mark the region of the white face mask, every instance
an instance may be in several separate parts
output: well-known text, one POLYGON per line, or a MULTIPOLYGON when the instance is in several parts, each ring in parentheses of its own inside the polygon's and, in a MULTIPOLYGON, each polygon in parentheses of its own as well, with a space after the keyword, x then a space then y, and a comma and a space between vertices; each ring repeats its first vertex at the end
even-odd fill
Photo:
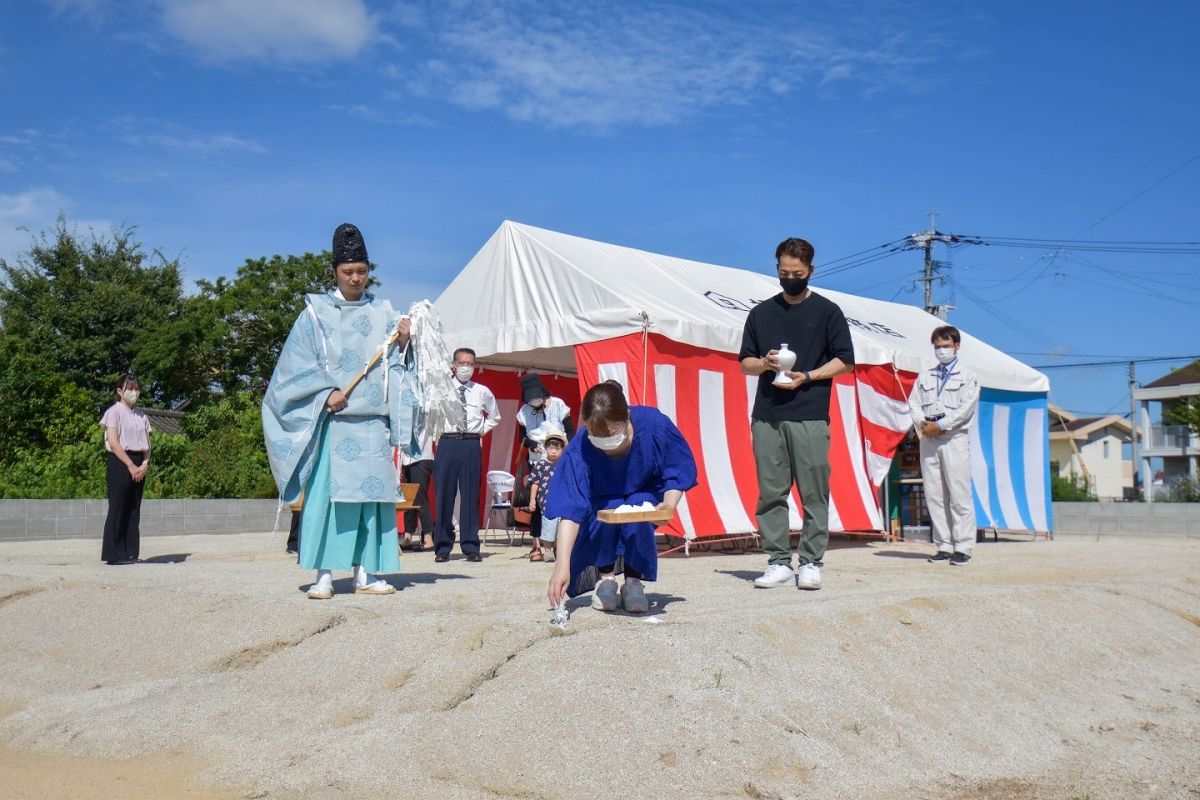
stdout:
POLYGON ((455 370, 455 374, 458 381, 465 384, 470 381, 473 375, 474 368, 469 366, 458 366, 455 370))
POLYGON ((135 389, 127 389, 122 392, 122 398, 125 403, 130 406, 135 405, 140 395, 139 391, 135 389))
POLYGON ((604 451, 613 451, 619 449, 626 439, 626 433, 623 431, 617 434, 603 437, 599 437, 589 433, 588 438, 592 445, 598 449, 604 451))
POLYGON ((956 350, 952 347, 937 347, 934 351, 935 356, 939 363, 945 365, 951 363, 956 357, 956 350))

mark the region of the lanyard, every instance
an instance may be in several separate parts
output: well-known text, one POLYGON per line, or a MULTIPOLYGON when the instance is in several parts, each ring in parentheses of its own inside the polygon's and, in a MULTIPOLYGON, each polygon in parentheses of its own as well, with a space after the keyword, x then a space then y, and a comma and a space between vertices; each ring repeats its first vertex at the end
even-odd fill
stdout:
MULTIPOLYGON (((947 383, 952 375, 951 370, 957 363, 957 358, 955 360, 944 366, 944 374, 940 374, 938 377, 938 384, 937 395, 939 399, 947 383)), ((940 368, 938 372, 942 372, 940 368)))

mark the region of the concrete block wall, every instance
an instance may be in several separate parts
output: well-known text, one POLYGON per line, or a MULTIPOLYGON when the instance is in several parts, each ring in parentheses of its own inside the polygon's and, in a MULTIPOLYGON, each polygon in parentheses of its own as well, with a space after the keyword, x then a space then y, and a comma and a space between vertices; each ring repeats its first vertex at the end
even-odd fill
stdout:
POLYGON ((1056 535, 1179 535, 1200 537, 1200 504, 1191 503, 1055 502, 1053 508, 1056 535))
MULTIPOLYGON (((144 500, 141 507, 140 531, 142 536, 256 532, 270 531, 274 527, 277 504, 275 500, 215 500, 144 500)), ((101 538, 107 510, 107 500, 0 500, 0 541, 76 538, 101 538)), ((290 512, 285 508, 280 518, 281 529, 290 523, 290 512)))

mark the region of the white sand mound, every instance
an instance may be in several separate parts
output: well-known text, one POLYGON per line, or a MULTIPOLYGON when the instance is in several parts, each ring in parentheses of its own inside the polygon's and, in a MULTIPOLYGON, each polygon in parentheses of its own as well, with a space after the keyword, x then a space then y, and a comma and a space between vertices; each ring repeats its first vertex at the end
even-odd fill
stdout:
POLYGON ((170 752, 212 765, 192 778, 191 786, 249 797, 564 798, 628 797, 679 798, 1197 798, 1200 789, 1200 540, 1179 539, 981 543, 968 567, 927 564, 918 545, 840 544, 827 555, 822 591, 755 590, 749 582, 766 564, 760 554, 663 559, 647 618, 575 608, 569 637, 553 636, 544 589, 550 567, 525 561, 517 548, 489 547, 483 564, 433 562, 432 554, 404 555, 395 596, 351 595, 348 576, 338 576, 332 602, 307 601, 302 590, 311 578, 283 556, 281 539, 249 535, 147 539, 142 553, 188 557, 126 567, 103 567, 94 541, 0 544, 0 739, 10 760, 24 751, 77 757, 81 787, 105 779, 88 771, 86 757, 131 757, 170 752))

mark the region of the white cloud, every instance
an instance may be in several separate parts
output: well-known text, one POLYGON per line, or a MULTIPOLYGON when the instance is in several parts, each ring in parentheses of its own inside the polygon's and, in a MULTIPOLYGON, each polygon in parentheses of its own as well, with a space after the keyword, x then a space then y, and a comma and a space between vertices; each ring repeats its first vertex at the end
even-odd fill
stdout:
POLYGON ((712 106, 743 103, 762 78, 764 64, 747 31, 730 19, 679 8, 629 6, 625 8, 562 5, 541 14, 511 3, 489 7, 473 7, 469 15, 446 14, 439 19, 443 58, 422 64, 416 78, 433 92, 445 95, 451 102, 469 109, 495 109, 516 120, 601 130, 625 124, 666 125, 712 106))
POLYGON ((76 16, 88 18, 94 21, 99 19, 103 14, 108 3, 104 0, 51 0, 50 4, 55 13, 66 16, 76 16))
POLYGON ((21 224, 44 215, 47 209, 51 209, 51 216, 65 206, 65 199, 55 190, 48 188, 38 188, 15 194, 0 194, 0 220, 6 224, 13 223, 21 224))
POLYGON ((0 143, 16 146, 22 146, 26 147, 35 145, 40 138, 39 130, 27 128, 17 132, 0 135, 0 143))
POLYGON ((425 126, 432 125, 433 121, 427 117, 417 114, 396 113, 383 109, 361 104, 343 105, 335 104, 329 106, 329 110, 337 114, 349 116, 364 122, 375 124, 391 126, 425 126))
MULTIPOLYGON (((18 254, 28 250, 37 234, 53 226, 60 212, 69 211, 72 204, 68 198, 52 188, 38 187, 21 192, 9 194, 0 193, 0 258, 14 264, 18 254)), ((91 231, 98 235, 106 235, 112 228, 112 224, 104 221, 71 220, 75 230, 84 232, 91 231)))
POLYGON ((560 127, 603 131, 618 127, 668 125, 692 119, 711 109, 741 106, 768 96, 781 97, 809 85, 827 93, 839 86, 853 86, 866 93, 898 86, 909 92, 917 85, 915 67, 933 57, 911 54, 930 52, 889 28, 881 13, 848 14, 846 20, 866 19, 856 31, 851 20, 839 25, 834 35, 796 21, 781 22, 777 11, 757 13, 752 6, 719 6, 714 11, 659 4, 598 5, 520 0, 482 0, 471 3, 398 5, 388 18, 406 37, 424 40, 432 56, 422 61, 386 67, 384 71, 419 96, 441 98, 466 109, 495 111, 512 119, 560 127))
POLYGON ((357 56, 374 32, 374 23, 363 0, 169 0, 164 3, 164 23, 168 31, 195 48, 206 57, 221 61, 237 60, 299 62, 317 62, 357 56))
POLYGON ((194 131, 178 123, 159 119, 123 115, 112 122, 120 140, 131 145, 141 147, 149 146, 162 148, 176 152, 202 156, 226 153, 239 153, 262 154, 268 151, 257 141, 229 133, 205 133, 194 131))
POLYGON ((168 149, 199 154, 208 154, 221 152, 238 151, 259 154, 267 152, 263 146, 253 141, 227 134, 179 136, 164 134, 148 134, 128 136, 126 141, 135 144, 147 144, 160 146, 168 149))

